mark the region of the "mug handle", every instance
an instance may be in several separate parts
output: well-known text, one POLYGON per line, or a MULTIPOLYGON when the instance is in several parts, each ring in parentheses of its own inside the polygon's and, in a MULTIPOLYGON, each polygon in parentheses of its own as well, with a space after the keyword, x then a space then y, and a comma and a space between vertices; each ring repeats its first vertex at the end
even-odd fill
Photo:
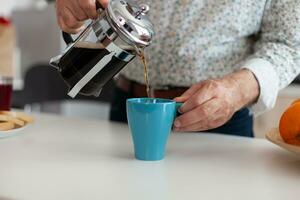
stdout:
MULTIPOLYGON (((73 37, 69 33, 62 31, 62 35, 63 39, 67 46, 68 45, 74 43, 74 41, 73 37)), ((96 10, 102 9, 100 10, 105 10, 105 9, 97 0, 96 3, 96 10)))
POLYGON ((178 112, 178 110, 182 105, 184 103, 180 103, 176 102, 175 109, 175 117, 177 117, 181 115, 182 114, 178 112))

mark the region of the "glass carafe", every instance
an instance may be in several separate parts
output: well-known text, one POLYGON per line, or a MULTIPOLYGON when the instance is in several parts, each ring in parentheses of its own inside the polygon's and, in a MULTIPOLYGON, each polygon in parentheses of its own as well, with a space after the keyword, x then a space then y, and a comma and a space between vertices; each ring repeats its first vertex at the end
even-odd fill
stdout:
POLYGON ((137 50, 142 49, 149 45, 154 34, 153 25, 146 16, 149 9, 148 5, 142 5, 138 6, 135 4, 129 3, 123 0, 111 0, 105 10, 98 5, 98 18, 90 23, 83 32, 79 35, 74 42, 70 34, 63 32, 63 37, 68 46, 63 54, 51 59, 50 64, 58 69, 62 77, 69 88, 68 95, 73 98, 78 94, 89 96, 99 96, 103 86, 111 79, 136 56, 137 50))

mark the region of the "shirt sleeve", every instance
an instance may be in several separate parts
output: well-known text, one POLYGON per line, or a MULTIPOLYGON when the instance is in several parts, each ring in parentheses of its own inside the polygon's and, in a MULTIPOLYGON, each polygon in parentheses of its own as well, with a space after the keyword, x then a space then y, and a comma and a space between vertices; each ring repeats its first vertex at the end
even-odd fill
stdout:
POLYGON ((253 72, 260 86, 260 94, 257 102, 250 107, 255 116, 273 108, 275 104, 279 90, 290 84, 300 71, 300 0, 274 0, 268 2, 266 8, 262 21, 261 28, 258 39, 259 38, 254 47, 254 52, 242 65, 242 67, 248 69, 253 72))

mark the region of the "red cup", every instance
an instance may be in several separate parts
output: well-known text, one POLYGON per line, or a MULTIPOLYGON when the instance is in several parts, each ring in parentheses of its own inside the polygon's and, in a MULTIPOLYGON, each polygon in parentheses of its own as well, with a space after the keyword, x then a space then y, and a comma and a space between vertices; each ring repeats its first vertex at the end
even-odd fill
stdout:
POLYGON ((11 25, 11 20, 5 17, 0 17, 0 24, 3 25, 11 25))
POLYGON ((12 83, 13 79, 10 77, 1 77, 0 75, 0 110, 10 110, 11 106, 12 92, 12 83))

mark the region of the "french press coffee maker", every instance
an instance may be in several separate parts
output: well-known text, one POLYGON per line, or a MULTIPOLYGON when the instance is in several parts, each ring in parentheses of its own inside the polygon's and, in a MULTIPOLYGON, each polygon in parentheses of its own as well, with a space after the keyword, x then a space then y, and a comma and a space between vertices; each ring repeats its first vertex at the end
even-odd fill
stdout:
POLYGON ((146 16, 149 8, 146 4, 138 5, 121 0, 110 0, 106 9, 104 9, 97 3, 98 18, 90 23, 83 32, 79 35, 74 42, 70 34, 63 32, 63 36, 64 40, 68 46, 62 55, 56 56, 50 60, 50 65, 54 66, 60 73, 60 74, 69 88, 68 95, 73 98, 78 94, 89 96, 99 96, 103 86, 111 79, 127 64, 136 56, 137 50, 142 49, 149 45, 154 35, 153 25, 146 16))

